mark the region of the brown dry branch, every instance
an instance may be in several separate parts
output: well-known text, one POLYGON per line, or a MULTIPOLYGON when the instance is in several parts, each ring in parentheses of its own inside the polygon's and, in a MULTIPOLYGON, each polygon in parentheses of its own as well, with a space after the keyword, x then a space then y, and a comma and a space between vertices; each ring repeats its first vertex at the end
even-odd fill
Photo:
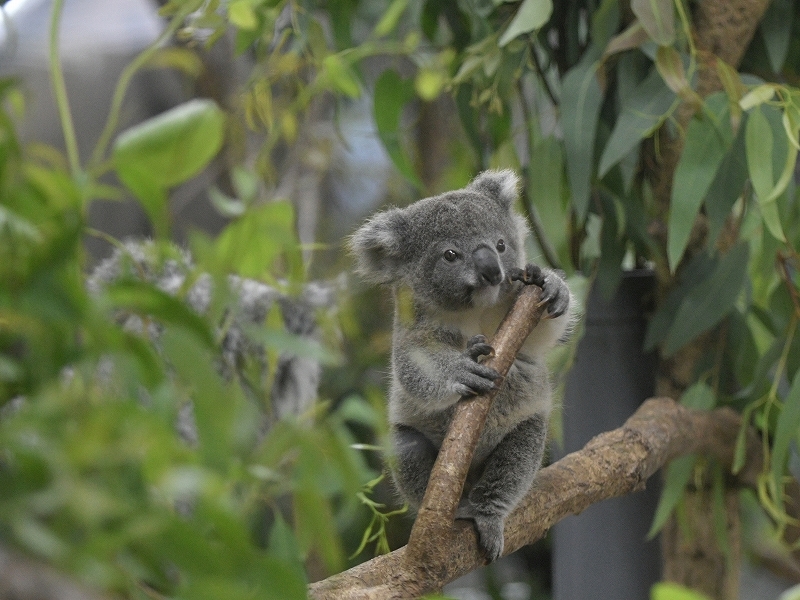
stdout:
MULTIPOLYGON (((593 503, 641 490, 650 476, 675 457, 694 453, 712 456, 730 468, 741 421, 736 411, 725 408, 710 412, 689 410, 667 398, 657 398, 646 401, 622 427, 595 437, 583 448, 540 471, 532 489, 506 521, 504 553, 510 553, 543 537, 552 525, 569 515, 578 514, 593 503)), ((415 598, 440 589, 444 584, 483 565, 484 561, 471 522, 452 521, 475 444, 492 399, 480 398, 462 403, 435 465, 424 501, 407 546, 309 586, 310 596, 318 600, 415 598)), ((515 354, 541 314, 538 290, 532 287, 525 289, 492 341, 496 352, 492 365, 506 373, 515 354)), ((747 462, 737 477, 743 483, 752 485, 762 464, 761 447, 754 432, 749 432, 747 439, 747 462)))
MULTIPOLYGON (((430 480, 409 539, 408 556, 411 566, 438 564, 449 560, 449 549, 440 543, 441 536, 447 536, 450 532, 470 465, 488 414, 500 386, 488 393, 460 401, 431 473, 430 480)), ((515 357, 525 340, 541 318, 545 308, 541 301, 541 288, 531 285, 523 288, 514 305, 500 325, 491 343, 495 354, 484 363, 505 377, 514 361, 515 357)))
MULTIPOLYGON (((655 398, 646 401, 620 428, 595 437, 582 449, 541 470, 531 491, 508 518, 505 530, 505 554, 542 538, 553 525, 567 516, 580 513, 589 506, 602 500, 642 490, 648 478, 671 460, 682 455, 697 454, 712 456, 727 467, 731 466, 741 419, 734 410, 723 408, 708 412, 688 409, 668 398, 655 398)), ((310 597, 317 599, 390 599, 413 598, 441 588, 444 584, 481 566, 484 561, 477 545, 477 538, 470 523, 457 520, 446 534, 433 540, 447 557, 444 562, 422 566, 409 564, 409 546, 376 558, 310 586, 310 597)), ((762 463, 761 448, 755 433, 750 431, 747 440, 747 462, 736 478, 742 485, 753 485, 762 463)))

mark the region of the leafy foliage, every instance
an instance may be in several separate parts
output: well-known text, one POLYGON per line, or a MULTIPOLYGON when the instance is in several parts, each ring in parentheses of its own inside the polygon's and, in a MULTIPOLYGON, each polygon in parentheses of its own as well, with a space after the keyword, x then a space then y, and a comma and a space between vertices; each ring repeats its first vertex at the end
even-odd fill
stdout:
MULTIPOLYGON (((406 184, 421 193, 450 188, 483 167, 512 167, 522 174, 523 203, 535 232, 535 252, 567 273, 588 276, 609 296, 626 268, 653 267, 661 274, 665 293, 650 321, 646 345, 671 358, 699 340, 711 341, 682 400, 703 409, 731 405, 761 432, 766 455, 758 496, 780 531, 789 521, 783 506, 784 486, 798 436, 798 397, 800 286, 797 273, 800 218, 793 175, 800 145, 800 89, 789 83, 798 81, 800 2, 773 1, 739 68, 694 47, 690 6, 667 0, 633 1, 628 15, 615 0, 563 2, 545 0, 453 2, 236 0, 228 3, 170 0, 161 9, 169 24, 163 35, 210 46, 231 30, 236 51, 254 57, 254 70, 227 111, 208 101, 194 101, 125 133, 115 134, 121 103, 131 75, 144 65, 166 64, 197 72, 197 62, 186 49, 148 49, 123 73, 106 128, 88 165, 67 171, 62 160, 21 146, 12 126, 21 103, 13 81, 0 82, 0 276, 0 401, 7 406, 0 421, 0 535, 102 587, 133 595, 267 595, 271 582, 282 582, 287 596, 304 594, 302 560, 314 555, 331 571, 343 566, 345 553, 335 528, 352 517, 355 493, 375 476, 352 449, 348 416, 373 410, 360 396, 336 409, 279 422, 260 440, 253 416, 258 411, 236 380, 226 382, 213 368, 224 301, 202 317, 186 311, 179 301, 143 284, 124 284, 95 297, 84 290, 82 245, 88 207, 95 198, 121 194, 97 179, 110 168, 139 200, 163 239, 170 233, 166 201, 170 187, 198 172, 224 143, 235 147, 249 130, 262 136, 256 158, 232 169, 233 197, 214 191, 212 201, 232 222, 217 239, 191 238, 198 269, 219 279, 232 272, 296 291, 307 270, 293 230, 294 216, 288 204, 257 204, 258 182, 278 179, 277 156, 297 144, 304 121, 332 106, 370 96, 378 135, 406 184), (432 101, 448 108, 448 155, 439 182, 425 176, 415 138, 416 117, 432 101), (116 326, 113 314, 119 308, 151 315, 165 330, 161 347, 116 326), (176 437, 174 418, 190 396, 195 403, 200 442, 193 447, 176 437), (682 140, 673 180, 665 184, 653 176, 671 138, 682 140), (716 93, 701 98, 698 83, 714 73, 716 93), (289 498, 294 519, 281 517, 282 498, 289 498), (110 376, 102 368, 109 357, 116 367, 110 376)), ((708 469, 721 487, 716 467, 688 460, 671 468, 656 527, 680 501, 680 493, 695 469, 708 469)), ((294 343, 273 314, 262 336, 269 355, 294 343)), ((379 503, 363 496, 375 516, 363 539, 384 530, 379 503)), ((358 350, 361 360, 374 360, 389 344, 378 339, 358 350)), ((354 332, 356 319, 345 311, 344 329, 354 332)), ((735 466, 743 465, 743 433, 735 466)), ((659 598, 679 593, 662 588, 659 598)))

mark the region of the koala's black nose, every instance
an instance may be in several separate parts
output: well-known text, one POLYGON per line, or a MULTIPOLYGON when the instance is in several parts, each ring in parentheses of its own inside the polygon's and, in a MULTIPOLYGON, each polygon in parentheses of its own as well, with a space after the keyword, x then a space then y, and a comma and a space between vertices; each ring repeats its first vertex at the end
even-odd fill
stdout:
POLYGON ((474 251, 472 256, 480 284, 492 286, 499 284, 503 277, 501 267, 496 254, 492 249, 485 246, 481 246, 474 251))

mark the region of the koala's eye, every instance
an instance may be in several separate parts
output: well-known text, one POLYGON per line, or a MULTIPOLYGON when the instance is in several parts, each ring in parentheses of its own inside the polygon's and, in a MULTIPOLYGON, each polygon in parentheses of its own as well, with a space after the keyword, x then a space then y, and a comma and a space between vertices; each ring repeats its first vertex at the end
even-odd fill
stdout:
POLYGON ((506 245, 503 239, 501 239, 496 243, 496 248, 498 252, 502 253, 506 250, 506 245))
POLYGON ((449 262, 454 262, 457 258, 457 254, 454 250, 450 249, 448 249, 443 253, 443 257, 449 262))

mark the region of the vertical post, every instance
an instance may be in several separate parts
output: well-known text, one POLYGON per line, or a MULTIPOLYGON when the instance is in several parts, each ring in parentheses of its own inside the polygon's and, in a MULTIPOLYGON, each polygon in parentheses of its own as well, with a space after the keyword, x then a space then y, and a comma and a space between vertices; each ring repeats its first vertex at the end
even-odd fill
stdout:
MULTIPOLYGON (((575 362, 567 377, 563 414, 563 455, 582 448, 589 439, 602 432, 617 428, 654 392, 656 355, 642 353, 646 324, 644 302, 652 297, 654 278, 650 271, 633 271, 626 274, 614 298, 608 303, 594 289, 588 299, 585 333, 579 344, 575 362)), ((658 499, 656 487, 651 481, 645 491, 595 504, 579 515, 566 518, 554 527, 554 600, 592 600, 596 598, 648 598, 650 587, 660 579, 660 552, 657 540, 645 541, 658 499)))

